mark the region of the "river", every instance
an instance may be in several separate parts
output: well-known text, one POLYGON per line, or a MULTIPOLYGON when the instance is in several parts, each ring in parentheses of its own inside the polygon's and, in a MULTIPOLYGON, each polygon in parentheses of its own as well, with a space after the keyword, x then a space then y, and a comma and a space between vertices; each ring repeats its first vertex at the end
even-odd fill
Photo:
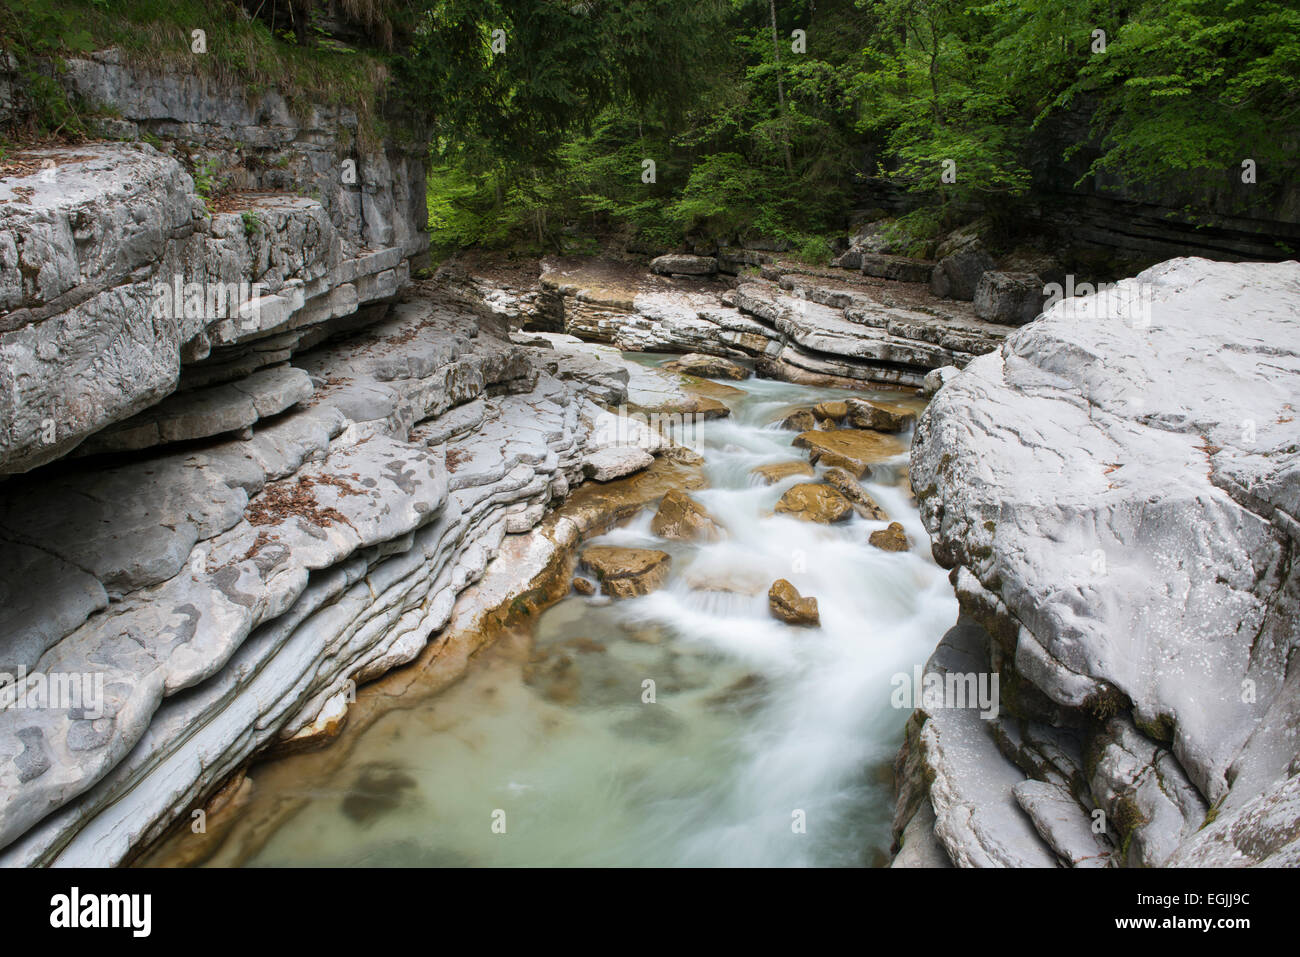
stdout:
POLYGON ((436 694, 399 698, 350 742, 346 756, 313 778, 293 773, 297 755, 253 767, 256 791, 208 865, 540 865, 867 866, 887 863, 893 808, 891 766, 909 710, 891 707, 891 677, 924 661, 958 612, 945 572, 931 560, 925 532, 907 492, 905 454, 876 467, 863 486, 912 539, 908 553, 886 552, 868 545, 867 536, 883 524, 856 517, 829 527, 771 514, 777 500, 799 477, 768 487, 751 475, 756 465, 805 458, 776 424, 789 410, 827 399, 861 395, 922 407, 896 392, 856 393, 750 378, 729 401, 733 416, 705 423, 699 434, 709 487, 691 494, 727 528, 726 540, 712 544, 665 543, 650 532, 651 509, 590 543, 661 548, 673 555, 672 575, 662 590, 619 602, 572 594, 543 613, 528 632, 510 634, 474 658, 462 681, 436 694), (820 628, 796 628, 779 623, 768 610, 767 587, 783 577, 820 604, 820 628))

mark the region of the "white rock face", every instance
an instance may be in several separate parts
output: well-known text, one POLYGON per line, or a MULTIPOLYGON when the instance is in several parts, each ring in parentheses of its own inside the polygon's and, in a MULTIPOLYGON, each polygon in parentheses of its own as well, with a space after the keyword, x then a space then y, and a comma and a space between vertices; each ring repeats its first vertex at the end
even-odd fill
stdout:
POLYGON ((607 482, 642 470, 653 464, 654 458, 648 451, 638 448, 609 446, 590 453, 584 458, 584 469, 588 477, 601 482, 607 482))
MULTIPOLYGON (((1044 723, 1082 723, 1098 756, 1086 787, 1076 790, 1080 816, 1100 807, 1130 864, 1294 859, 1296 832, 1268 828, 1247 838, 1243 820, 1275 820, 1295 804, 1288 794, 1296 769, 1299 695, 1285 668, 1300 641, 1300 585, 1292 561, 1300 526, 1300 264, 1226 264, 1183 258, 1163 263, 1096 296, 1063 301, 942 386, 918 425, 911 475, 938 560, 961 569, 955 581, 965 611, 1001 637, 984 651, 998 668, 1013 669, 1033 687, 1016 699, 1023 716, 1044 723), (1216 823, 1198 831, 1212 805, 1216 823), (1118 711, 1122 722, 1097 721, 1118 711)), ((973 853, 935 795, 936 832, 955 861, 973 853)), ((1043 809, 1045 795, 1019 792, 1023 802, 1043 809)))

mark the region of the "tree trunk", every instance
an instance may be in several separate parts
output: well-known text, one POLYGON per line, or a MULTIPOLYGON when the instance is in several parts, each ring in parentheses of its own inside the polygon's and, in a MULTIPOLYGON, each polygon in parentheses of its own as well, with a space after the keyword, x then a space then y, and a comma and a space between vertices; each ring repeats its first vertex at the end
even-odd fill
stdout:
POLYGON ((785 125, 787 117, 783 88, 783 82, 780 70, 780 44, 777 26, 775 0, 769 0, 770 19, 774 48, 774 52, 777 68, 777 82, 778 102, 783 124, 782 134, 785 163, 787 174, 792 174, 792 162, 788 134, 788 129, 785 125))

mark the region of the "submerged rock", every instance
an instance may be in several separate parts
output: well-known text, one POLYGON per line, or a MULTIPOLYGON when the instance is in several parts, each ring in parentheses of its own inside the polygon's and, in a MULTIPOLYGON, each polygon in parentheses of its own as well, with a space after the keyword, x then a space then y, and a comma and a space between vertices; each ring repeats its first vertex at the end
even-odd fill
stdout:
POLYGON ((818 626, 820 623, 817 599, 801 596, 797 589, 788 580, 780 579, 772 584, 768 594, 770 610, 775 617, 788 624, 806 626, 818 626))
POLYGON ((802 483, 791 488, 784 494, 775 506, 776 514, 786 514, 808 521, 826 524, 834 523, 847 519, 853 511, 852 503, 841 493, 827 484, 802 483))
POLYGON ((654 534, 667 539, 687 541, 718 541, 724 536, 723 529, 705 509, 687 495, 674 489, 665 496, 651 522, 651 529, 654 534))
POLYGON ((600 582, 604 592, 612 597, 620 599, 642 596, 656 590, 664 584, 670 571, 671 557, 664 551, 610 546, 592 546, 583 551, 581 559, 592 571, 600 582))

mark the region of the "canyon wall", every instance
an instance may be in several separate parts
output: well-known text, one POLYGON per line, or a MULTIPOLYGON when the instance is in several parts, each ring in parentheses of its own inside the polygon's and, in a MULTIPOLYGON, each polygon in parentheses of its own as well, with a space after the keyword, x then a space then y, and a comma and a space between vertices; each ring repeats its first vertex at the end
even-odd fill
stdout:
POLYGON ((950 860, 961 865, 1292 865, 1299 863, 1300 707, 1295 651, 1300 644, 1300 584, 1294 565, 1300 518, 1300 265, 1175 260, 1160 264, 1100 295, 1063 301, 942 386, 920 421, 912 453, 912 478, 937 561, 951 568, 963 615, 926 666, 937 675, 1000 672, 1003 712, 991 721, 945 700, 914 713, 899 761, 898 866, 950 860))

